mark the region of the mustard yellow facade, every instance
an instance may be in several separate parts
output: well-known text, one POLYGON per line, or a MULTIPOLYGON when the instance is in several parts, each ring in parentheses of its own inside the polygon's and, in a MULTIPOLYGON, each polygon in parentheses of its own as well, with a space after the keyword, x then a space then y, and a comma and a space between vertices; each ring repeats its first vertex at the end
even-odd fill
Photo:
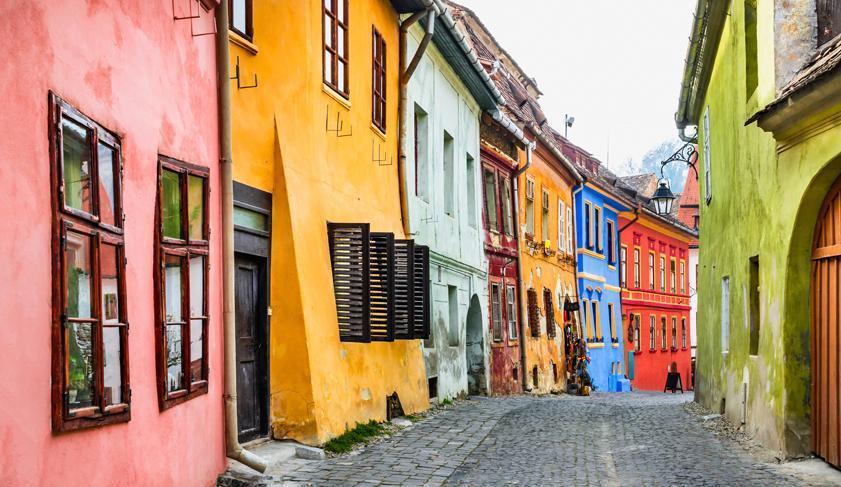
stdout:
MULTIPOLYGON (((573 303, 577 300, 574 251, 572 188, 575 181, 545 145, 539 142, 533 152, 531 166, 518 179, 518 208, 520 240, 521 291, 522 313, 521 317, 525 364, 525 390, 536 393, 564 392, 566 381, 566 368, 564 348, 564 318, 563 305, 566 299, 573 303), (533 292, 538 313, 531 311, 529 294, 533 292), (551 305, 552 313, 546 313, 551 305)), ((525 152, 520 150, 521 168, 525 163, 525 152)))
POLYGON ((251 41, 231 31, 231 63, 239 62, 240 85, 258 84, 256 88, 238 88, 236 79, 232 83, 234 180, 272 194, 269 392, 271 433, 274 438, 290 438, 317 445, 364 421, 386 419, 386 396, 397 393, 407 414, 428 408, 427 386, 420 340, 399 340, 392 342, 354 343, 340 342, 333 288, 327 229, 327 222, 369 223, 372 232, 393 232, 396 238, 404 238, 401 222, 397 163, 399 16, 387 0, 355 0, 348 3, 348 97, 341 96, 324 84, 322 68, 323 0, 262 0, 253 2, 251 41), (386 45, 386 117, 384 133, 372 124, 372 27, 382 35, 386 45))

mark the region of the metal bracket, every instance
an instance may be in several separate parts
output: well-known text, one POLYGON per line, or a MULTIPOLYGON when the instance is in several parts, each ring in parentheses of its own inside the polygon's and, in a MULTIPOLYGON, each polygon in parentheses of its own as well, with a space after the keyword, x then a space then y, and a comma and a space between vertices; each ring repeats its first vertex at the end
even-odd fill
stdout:
POLYGON ((344 120, 341 120, 341 116, 340 112, 336 112, 336 121, 335 128, 331 128, 330 126, 329 103, 327 106, 325 124, 325 128, 327 132, 333 132, 338 138, 352 136, 352 124, 349 132, 345 134, 342 134, 344 120))
POLYGON ((372 161, 376 163, 380 166, 389 166, 393 165, 393 156, 389 159, 386 158, 386 155, 381 153, 381 145, 377 144, 376 157, 374 151, 375 140, 372 140, 372 161))
POLYGON ((174 21, 183 20, 190 20, 191 34, 194 37, 210 35, 214 35, 217 33, 215 23, 215 21, 213 25, 213 31, 211 32, 196 33, 194 30, 194 25, 193 20, 200 18, 201 7, 199 4, 197 8, 197 12, 194 16, 192 9, 192 5, 193 1, 198 5, 199 0, 188 0, 188 6, 189 16, 180 16, 176 15, 175 10, 175 0, 172 0, 173 18, 174 21))
POLYGON ((666 165, 676 161, 685 163, 694 171, 696 180, 698 179, 698 172, 696 166, 698 154, 695 144, 691 143, 686 143, 674 153, 665 160, 660 162, 661 168, 660 167, 661 178, 664 178, 664 169, 666 165))
POLYGON ((432 212, 432 216, 430 216, 430 211, 428 207, 427 209, 427 213, 425 217, 420 220, 424 223, 436 223, 440 220, 437 219, 437 215, 432 212))
POLYGON ((236 59, 235 71, 235 75, 229 79, 233 80, 237 80, 237 89, 245 89, 254 88, 258 86, 258 81, 256 72, 254 75, 254 83, 251 85, 245 85, 241 84, 240 60, 238 55, 236 59))

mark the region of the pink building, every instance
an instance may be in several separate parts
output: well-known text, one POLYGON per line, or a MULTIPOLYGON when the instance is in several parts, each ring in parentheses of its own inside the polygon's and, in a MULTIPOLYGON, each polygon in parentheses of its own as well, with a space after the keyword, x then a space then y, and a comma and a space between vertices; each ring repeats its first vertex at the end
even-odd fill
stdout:
POLYGON ((0 39, 2 43, 0 87, 4 107, 0 112, 0 255, 0 307, 4 324, 0 339, 0 485, 212 485, 225 466, 222 371, 221 234, 216 76, 214 37, 192 35, 213 30, 213 0, 176 0, 153 0, 141 2, 111 0, 6 0, 0 3, 0 39))

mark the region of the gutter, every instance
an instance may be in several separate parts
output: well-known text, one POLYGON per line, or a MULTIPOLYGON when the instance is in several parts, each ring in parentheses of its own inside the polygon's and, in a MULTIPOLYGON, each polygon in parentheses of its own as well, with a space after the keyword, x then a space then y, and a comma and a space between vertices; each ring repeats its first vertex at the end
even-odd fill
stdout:
POLYGON ((410 222, 406 168, 407 155, 405 146, 408 127, 408 84, 420 60, 425 52, 434 33, 434 27, 437 14, 436 8, 433 4, 425 11, 417 11, 400 23, 399 44, 400 68, 398 109, 398 179, 399 199, 402 225, 405 237, 408 238, 412 235, 410 222), (407 66, 408 50, 407 36, 409 28, 424 16, 429 18, 425 34, 411 60, 407 66))
POLYGON ((550 140, 545 137, 540 129, 534 123, 530 123, 529 126, 530 130, 534 133, 539 141, 549 148, 550 152, 561 161, 564 166, 572 175, 577 182, 583 182, 584 179, 571 162, 560 151, 550 140))
POLYGON ((231 112, 228 2, 222 1, 216 8, 216 51, 220 153, 220 164, 222 199, 222 244, 223 300, 224 390, 226 455, 230 458, 236 460, 261 473, 267 469, 267 461, 243 448, 238 439, 236 348, 234 260, 233 201, 232 135, 231 112))
MULTIPOLYGON (((534 142, 528 140, 523 131, 507 116, 500 110, 496 108, 496 110, 486 112, 498 123, 509 132, 528 149, 531 145, 534 149, 534 142)), ((529 158, 527 164, 531 163, 529 158)))

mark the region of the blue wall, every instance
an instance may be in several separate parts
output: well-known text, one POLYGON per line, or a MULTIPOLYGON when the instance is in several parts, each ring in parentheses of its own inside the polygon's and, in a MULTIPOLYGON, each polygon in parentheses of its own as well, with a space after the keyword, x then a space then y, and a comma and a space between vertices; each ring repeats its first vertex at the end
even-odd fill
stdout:
POLYGON ((574 193, 579 301, 581 306, 580 317, 583 332, 588 344, 588 350, 591 360, 588 370, 597 391, 615 391, 630 390, 630 385, 624 377, 624 347, 625 335, 622 324, 621 293, 619 286, 619 225, 617 211, 629 211, 628 207, 597 189, 590 182, 577 187, 574 193), (601 331, 597 334, 596 319, 592 312, 592 302, 596 302, 601 331), (613 308, 613 321, 615 340, 611 334, 610 322, 611 304, 613 308), (612 239, 608 235, 608 222, 612 222, 612 239), (600 233, 600 242, 597 242, 597 220, 600 233), (611 242, 613 246, 612 260, 608 247, 611 242), (587 206, 591 207, 588 218, 587 206), (589 322, 592 336, 588 333, 589 322), (588 233, 588 220, 591 228, 588 233), (620 365, 622 374, 618 374, 620 365), (599 215, 596 219, 597 208, 599 215))

